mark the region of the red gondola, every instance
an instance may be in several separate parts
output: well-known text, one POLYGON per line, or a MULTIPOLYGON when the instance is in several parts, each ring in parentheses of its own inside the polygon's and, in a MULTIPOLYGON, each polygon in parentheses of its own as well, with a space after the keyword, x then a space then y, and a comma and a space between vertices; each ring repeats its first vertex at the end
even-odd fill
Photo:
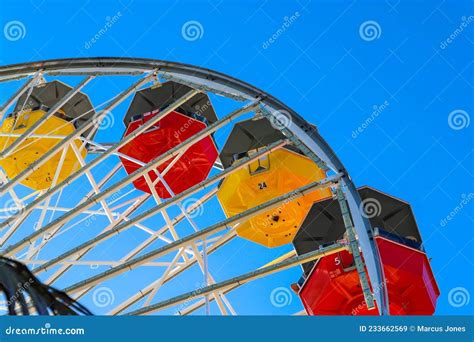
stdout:
MULTIPOLYGON (((207 127, 206 125, 218 121, 209 98, 206 94, 199 93, 182 105, 160 120, 153 126, 120 149, 119 152, 131 158, 120 157, 127 173, 132 173, 142 166, 133 159, 145 164, 155 159, 207 127)), ((148 175, 160 198, 167 198, 171 197, 169 190, 159 179, 157 172, 164 174, 163 178, 173 193, 178 194, 198 183, 206 178, 218 156, 218 152, 212 137, 208 136, 195 143, 180 156, 172 158, 161 164, 154 170, 150 171, 148 175)), ((155 116, 174 101, 187 93, 192 88, 173 82, 167 82, 157 87, 152 87, 137 92, 124 119, 127 128, 124 136, 126 136, 155 116)), ((140 177, 133 183, 136 188, 151 194, 151 190, 144 177, 140 177)))
MULTIPOLYGON (((377 204, 376 215, 370 219, 375 231, 375 238, 383 268, 385 285, 388 293, 389 309, 390 315, 431 315, 435 312, 436 301, 440 293, 429 262, 421 243, 421 237, 409 204, 365 186, 359 190, 362 199, 377 204)), ((303 265, 304 274, 300 282, 298 293, 306 310, 309 315, 379 315, 378 309, 368 310, 365 304, 359 278, 352 255, 349 251, 342 251, 337 254, 321 258, 316 262, 303 265)), ((337 200, 325 200, 314 204, 293 242, 298 254, 306 253, 309 248, 315 249, 331 240, 342 238, 345 230, 337 200)), ((376 292, 382 289, 371 289, 376 292)))

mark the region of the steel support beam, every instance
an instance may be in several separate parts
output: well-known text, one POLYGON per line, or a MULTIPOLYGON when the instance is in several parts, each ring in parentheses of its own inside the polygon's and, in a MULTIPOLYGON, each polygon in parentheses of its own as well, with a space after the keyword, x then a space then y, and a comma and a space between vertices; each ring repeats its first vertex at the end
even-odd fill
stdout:
MULTIPOLYGON (((143 289, 120 304, 113 309, 107 314, 115 315, 119 314, 133 305, 152 292, 155 285, 156 285, 157 281, 154 281, 143 289)), ((212 254, 215 251, 220 247, 226 244, 234 238, 236 237, 235 231, 231 231, 225 234, 217 241, 208 248, 208 255, 212 254)), ((163 281, 163 285, 191 267, 198 262, 196 258, 192 258, 187 262, 183 265, 181 265, 173 270, 171 274, 163 281)))
POLYGON ((293 257, 289 259, 239 276, 190 292, 169 299, 128 313, 127 315, 142 315, 154 312, 200 297, 213 293, 217 291, 221 291, 236 285, 241 285, 253 280, 266 276, 273 273, 277 272, 305 263, 330 255, 334 254, 347 249, 346 245, 341 243, 337 243, 331 246, 320 248, 320 249, 298 256, 293 257))
MULTIPOLYGON (((178 155, 182 149, 186 149, 202 139, 216 131, 239 116, 252 110, 258 105, 258 101, 255 101, 229 114, 225 117, 209 126, 205 129, 201 131, 165 153, 156 158, 147 164, 124 178, 119 182, 112 185, 99 194, 92 197, 85 201, 73 211, 57 219, 52 225, 65 220, 69 217, 74 216, 76 212, 86 209, 120 188, 129 184, 143 175, 153 170, 159 165, 178 155)), ((53 191, 49 190, 44 195, 33 201, 23 209, 23 213, 27 212, 31 209, 53 191)), ((71 179, 75 179, 79 173, 81 176, 87 167, 78 171, 59 184, 56 189, 68 185, 71 179)), ((6 220, 0 224, 0 230, 11 223, 14 219, 14 217, 6 220)), ((25 241, 27 244, 30 237, 27 237, 25 241)))
POLYGON ((340 178, 340 174, 332 176, 320 181, 314 182, 283 195, 273 199, 253 208, 245 211, 195 233, 189 235, 174 242, 131 260, 117 267, 111 269, 95 276, 75 284, 65 289, 66 292, 74 293, 90 286, 96 285, 102 281, 106 280, 140 265, 140 264, 160 257, 172 251, 187 245, 190 243, 217 233, 238 223, 245 221, 254 216, 277 207, 283 203, 294 200, 322 188, 325 188, 338 183, 340 178))
POLYGON ((87 76, 75 87, 72 89, 52 107, 45 114, 41 119, 37 121, 31 126, 19 137, 15 140, 6 148, 0 152, 0 158, 4 158, 10 154, 24 141, 29 138, 38 127, 57 112, 63 106, 86 85, 95 77, 93 76, 87 76))
POLYGON ((359 245, 355 235, 354 229, 348 208, 345 196, 340 186, 337 186, 336 190, 336 194, 337 200, 341 209, 342 216, 349 242, 349 249, 353 256, 354 261, 359 277, 366 305, 368 309, 375 309, 374 299, 371 291, 370 286, 365 270, 365 265, 359 250, 359 245))
MULTIPOLYGON (((39 268, 34 270, 34 272, 41 272, 46 270, 59 261, 81 252, 86 249, 99 243, 132 226, 136 223, 146 219, 163 210, 165 210, 182 199, 192 195, 218 182, 233 172, 246 166, 255 160, 285 145, 285 142, 278 142, 262 149, 257 153, 251 156, 241 160, 241 162, 210 178, 203 182, 192 187, 171 199, 163 203, 136 216, 128 221, 121 224, 72 249, 53 259, 48 263, 43 265, 39 268)), ((5 255, 17 252, 27 244, 29 240, 22 242, 23 240, 4 251, 5 255)))
POLYGON ((0 107, 0 120, 2 119, 5 113, 10 107, 14 103, 29 89, 34 85, 41 76, 41 72, 38 72, 34 75, 28 80, 0 107))

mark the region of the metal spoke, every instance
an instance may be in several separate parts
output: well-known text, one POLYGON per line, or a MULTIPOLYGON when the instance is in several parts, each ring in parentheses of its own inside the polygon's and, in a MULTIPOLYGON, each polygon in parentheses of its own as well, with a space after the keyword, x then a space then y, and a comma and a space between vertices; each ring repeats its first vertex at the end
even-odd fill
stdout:
POLYGON ((16 101, 37 82, 42 76, 41 72, 37 72, 36 74, 27 81, 0 107, 0 119, 1 121, 5 113, 16 101))
POLYGON ((168 245, 131 260, 119 266, 73 285, 65 289, 65 291, 73 293, 89 286, 95 285, 102 281, 122 273, 127 270, 137 266, 144 262, 155 259, 168 253, 169 251, 174 250, 192 242, 206 237, 233 226, 237 223, 244 221, 258 214, 277 207, 286 201, 296 199, 314 191, 336 184, 340 180, 340 175, 331 176, 321 181, 312 183, 289 193, 276 198, 261 205, 248 210, 224 220, 219 223, 187 236, 168 245))
POLYGON ((34 162, 17 175, 16 177, 7 183, 0 187, 0 194, 2 194, 9 189, 36 170, 41 166, 59 151, 67 145, 73 142, 76 138, 95 125, 109 112, 113 110, 117 106, 128 97, 138 88, 150 81, 151 76, 146 76, 146 77, 136 82, 117 97, 108 105, 89 119, 72 133, 66 137, 34 162))
MULTIPOLYGON (((127 309, 139 301, 146 296, 151 292, 158 282, 157 280, 146 287, 125 301, 120 304, 108 313, 115 315, 120 313, 127 309)), ((210 246, 208 250, 208 254, 210 254, 217 250, 217 248, 221 247, 231 241, 236 235, 234 229, 221 237, 217 242, 210 246)), ((170 280, 177 276, 184 271, 192 266, 197 262, 197 258, 192 258, 181 266, 174 269, 168 277, 163 281, 163 285, 170 280)))
MULTIPOLYGON (((66 252, 60 256, 54 259, 48 264, 42 265, 41 269, 46 270, 50 265, 54 265, 56 261, 69 257, 78 253, 91 246, 93 246, 130 227, 137 222, 144 220, 165 209, 181 199, 194 194, 218 182, 226 176, 236 170, 244 167, 253 161, 281 147, 284 143, 280 142, 271 145, 250 157, 245 158, 239 163, 216 175, 210 178, 204 182, 193 187, 176 196, 172 199, 157 206, 138 215, 132 219, 117 226, 99 235, 93 239, 88 241, 77 247, 66 252)), ((12 254, 17 252, 24 246, 28 244, 29 239, 20 241, 20 242, 5 250, 5 254, 10 253, 12 254)))
POLYGON ((47 120, 51 117, 65 104, 75 95, 88 83, 95 77, 93 76, 87 76, 74 88, 71 90, 60 100, 51 108, 50 108, 40 120, 36 121, 33 125, 29 127, 27 131, 25 132, 15 140, 5 149, 0 153, 0 158, 7 156, 19 146, 24 141, 29 138, 36 129, 47 120))
POLYGON ((216 291, 223 290, 234 285, 240 285, 249 281, 255 279, 280 271, 333 254, 347 249, 346 245, 341 243, 337 243, 331 246, 321 248, 318 250, 307 253, 300 256, 296 256, 288 260, 277 263, 240 276, 235 277, 225 281, 208 286, 199 290, 186 293, 156 304, 130 312, 128 315, 141 315, 153 312, 199 297, 212 293, 216 291))

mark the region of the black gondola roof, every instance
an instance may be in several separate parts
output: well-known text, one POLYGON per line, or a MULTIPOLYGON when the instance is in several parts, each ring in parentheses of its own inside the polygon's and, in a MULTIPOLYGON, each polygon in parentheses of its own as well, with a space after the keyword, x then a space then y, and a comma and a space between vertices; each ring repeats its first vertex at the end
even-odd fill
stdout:
MULTIPOLYGON (((40 84, 34 87, 33 88, 29 97, 28 96, 28 91, 21 96, 16 103, 14 110, 14 112, 27 109, 33 110, 42 107, 46 109, 46 110, 52 107, 66 95, 73 88, 57 80, 40 84)), ((79 92, 60 108, 70 120, 75 119, 76 128, 80 126, 95 114, 95 111, 89 98, 85 93, 79 92)), ((89 130, 84 135, 88 134, 89 130)))
POLYGON ((255 149, 263 147, 285 138, 285 136, 278 130, 274 128, 266 118, 261 118, 257 119, 251 119, 239 122, 235 124, 220 154, 220 159, 224 167, 227 168, 232 164, 236 156, 243 154, 255 149))
MULTIPOLYGON (((341 212, 338 201, 334 199, 327 199, 314 203, 307 215, 293 241, 294 248, 299 255, 315 250, 321 246, 343 238, 345 232, 345 228, 341 212)), ((410 205, 404 201, 367 186, 357 188, 362 201, 370 201, 374 203, 376 216, 369 215, 369 220, 373 228, 378 228, 400 238, 404 238, 415 239, 418 243, 422 242, 420 233, 410 205)), ((313 263, 302 265, 305 273, 309 272, 313 263)))
MULTIPOLYGON (((146 113, 151 112, 158 109, 163 110, 173 102, 183 96, 193 88, 173 81, 170 81, 141 90, 136 93, 124 118, 124 123, 127 127, 133 117, 142 115, 146 113)), ((198 93, 178 108, 177 111, 186 115, 198 115, 205 118, 210 125, 218 120, 208 94, 203 93, 198 93)))

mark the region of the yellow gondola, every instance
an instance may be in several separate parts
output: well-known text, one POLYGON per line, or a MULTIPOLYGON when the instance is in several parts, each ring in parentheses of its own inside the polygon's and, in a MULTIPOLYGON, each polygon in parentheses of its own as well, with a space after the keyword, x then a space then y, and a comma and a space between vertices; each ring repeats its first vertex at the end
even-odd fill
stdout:
MULTIPOLYGON (((64 137, 72 133, 75 129, 73 124, 56 116, 52 116, 39 126, 33 133, 35 135, 52 135, 56 138, 39 138, 35 137, 29 138, 24 141, 10 154, 7 157, 0 159, 0 165, 4 170, 9 178, 12 179, 34 162, 41 157, 64 137)), ((16 116, 11 116, 5 119, 0 129, 1 134, 12 134, 16 136, 12 137, 0 136, 0 148, 4 150, 17 139, 16 134, 21 135, 36 122, 42 118, 46 112, 42 109, 25 112, 16 116)), ((58 152, 40 167, 27 177, 22 180, 21 184, 36 190, 40 190, 47 189, 51 184, 54 177, 61 158, 62 152, 58 152)), ((69 146, 63 161, 57 182, 61 181, 68 177, 72 172, 76 171, 80 168, 80 164, 73 150, 69 146)), ((80 139, 75 139, 74 143, 80 150, 81 146, 80 139)), ((85 158, 87 152, 83 147, 80 154, 85 158)))
MULTIPOLYGON (((30 93, 26 93, 19 98, 13 111, 2 123, 0 130, 0 151, 5 152, 11 144, 40 120, 41 124, 32 131, 29 137, 20 143, 0 159, 0 164, 9 179, 13 179, 34 162, 43 156, 64 138, 74 132, 76 128, 92 117, 96 113, 87 95, 78 92, 74 95, 58 110, 44 120, 46 114, 57 102, 66 97, 73 88, 57 80, 35 86, 30 93)), ((61 165, 57 179, 57 184, 81 167, 80 162, 70 145, 65 152, 59 151, 28 176, 23 178, 20 183, 35 190, 43 190, 50 187, 57 171, 58 165, 61 165)), ((87 152, 80 138, 73 140, 83 159, 86 157, 87 152)), ((93 137, 96 131, 95 126, 84 133, 85 136, 93 137)))
MULTIPOLYGON (((233 216, 312 182, 325 178, 325 172, 318 167, 314 162, 297 151, 286 148, 282 148, 251 164, 247 167, 233 173, 224 179, 219 188, 217 196, 226 216, 233 216)), ((277 247, 291 242, 312 205, 316 201, 331 196, 330 190, 322 189, 297 199, 286 202, 276 208, 255 216, 249 220, 240 224, 237 229, 237 235, 268 247, 277 247)), ((221 154, 221 160, 225 168, 244 155, 250 155, 266 144, 279 140, 283 135, 272 127, 266 119, 246 121, 236 124, 221 154)))

